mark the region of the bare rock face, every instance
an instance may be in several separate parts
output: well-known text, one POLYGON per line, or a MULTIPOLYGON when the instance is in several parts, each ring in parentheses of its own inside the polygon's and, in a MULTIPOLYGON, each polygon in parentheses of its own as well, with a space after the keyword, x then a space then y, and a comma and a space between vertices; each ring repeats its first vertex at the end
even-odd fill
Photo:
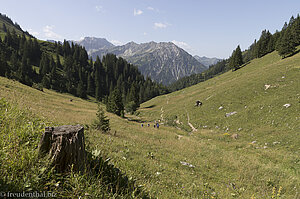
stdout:
POLYGON ((39 156, 42 157, 49 156, 50 166, 54 166, 58 172, 65 172, 70 170, 72 166, 74 171, 79 171, 83 170, 85 165, 86 159, 85 149, 84 128, 79 125, 71 126, 73 125, 65 125, 57 127, 46 127, 45 132, 42 137, 39 144, 39 156))

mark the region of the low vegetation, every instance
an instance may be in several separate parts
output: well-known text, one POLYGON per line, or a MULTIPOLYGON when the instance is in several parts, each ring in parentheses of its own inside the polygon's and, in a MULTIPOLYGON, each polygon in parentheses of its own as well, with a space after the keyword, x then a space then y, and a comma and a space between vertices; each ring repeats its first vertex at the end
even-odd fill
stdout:
POLYGON ((57 173, 52 169, 47 167, 47 160, 38 158, 38 143, 45 127, 51 125, 58 125, 54 123, 48 123, 34 115, 28 110, 21 110, 15 105, 10 105, 4 98, 0 98, 0 137, 1 135, 0 144, 1 149, 0 152, 0 186, 3 193, 31 192, 44 193, 42 192, 50 193, 55 197, 76 198, 80 197, 89 198, 106 198, 110 197, 121 198, 136 197, 147 198, 147 195, 138 188, 133 180, 129 179, 107 159, 105 161, 100 155, 99 151, 93 150, 88 146, 87 156, 88 162, 87 167, 83 173, 78 173, 71 171, 70 173, 62 174, 57 173))
POLYGON ((300 167, 299 160, 299 141, 295 138, 299 136, 300 128, 299 124, 300 74, 299 66, 300 60, 300 54, 282 60, 276 51, 261 58, 253 60, 249 64, 234 72, 229 72, 194 86, 166 95, 155 98, 143 104, 139 110, 142 117, 152 120, 159 119, 178 128, 192 130, 187 120, 198 130, 188 137, 199 143, 205 143, 205 146, 193 146, 190 142, 186 149, 181 147, 181 154, 186 150, 194 150, 185 153, 187 158, 189 153, 193 154, 190 161, 194 165, 200 165, 204 166, 199 171, 200 178, 205 179, 218 190, 222 190, 222 198, 230 198, 230 193, 226 193, 230 186, 230 182, 234 182, 234 187, 230 187, 239 193, 232 192, 233 195, 243 198, 250 198, 252 193, 255 198, 266 198, 271 197, 272 190, 281 188, 281 195, 286 198, 297 198, 299 193, 300 178, 299 171, 300 167), (204 104, 200 107, 193 106, 198 99, 204 104), (170 118, 175 122, 165 121, 170 118))
MULTIPOLYGON (((141 116, 125 115, 124 119, 110 113, 106 113, 110 120, 111 131, 105 134, 91 128, 86 133, 88 144, 103 160, 110 159, 111 163, 126 173, 129 179, 134 179, 137 186, 149 193, 148 197, 177 198, 269 198, 273 197, 294 198, 298 196, 300 182, 299 173, 299 143, 295 137, 299 137, 299 105, 299 89, 295 89, 299 83, 299 54, 283 60, 275 53, 253 61, 244 67, 234 72, 230 71, 216 78, 183 90, 156 98, 143 104, 138 111, 141 116), (153 128, 154 122, 159 120, 172 126, 160 125, 159 129, 153 128), (200 107, 194 106, 196 100, 201 100, 204 104, 200 107), (189 121, 198 131, 192 132, 188 122, 187 114, 189 121), (224 114, 237 111, 237 113, 228 117, 224 114), (143 122, 143 127, 133 120, 143 122), (284 104, 292 104, 287 109, 284 104), (271 85, 267 90, 265 85, 271 85)), ((46 89, 42 92, 5 78, 0 78, 1 96, 16 102, 24 107, 30 107, 31 111, 51 121, 67 124, 74 124, 79 123, 88 126, 95 117, 98 104, 67 95, 59 93, 46 89)), ((84 186, 80 180, 78 187, 84 186)), ((92 190, 86 193, 93 194, 92 190)))

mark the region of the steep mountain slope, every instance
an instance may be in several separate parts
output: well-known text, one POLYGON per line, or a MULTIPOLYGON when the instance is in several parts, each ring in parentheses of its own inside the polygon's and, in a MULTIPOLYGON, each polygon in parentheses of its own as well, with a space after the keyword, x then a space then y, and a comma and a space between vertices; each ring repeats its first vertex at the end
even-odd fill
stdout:
POLYGON ((0 36, 2 36, 3 37, 6 33, 8 29, 11 32, 15 31, 17 35, 20 35, 24 33, 28 36, 33 37, 26 31, 24 32, 20 26, 20 25, 15 22, 12 21, 9 17, 5 15, 0 13, 0 36))
POLYGON ((91 54, 94 59, 97 56, 102 56, 108 53, 112 53, 124 58, 133 64, 137 65, 142 74, 150 77, 158 82, 162 83, 166 85, 171 83, 177 80, 182 77, 195 73, 199 73, 207 69, 201 64, 193 57, 185 51, 174 44, 170 42, 161 42, 159 43, 153 42, 138 44, 131 42, 122 46, 118 46, 108 49, 99 50, 91 54))
POLYGON ((77 41, 74 42, 80 45, 84 46, 88 53, 90 54, 98 50, 108 49, 113 47, 115 46, 104 38, 89 37, 85 37, 81 40, 77 41))
MULTIPOLYGON (((300 130, 299 119, 300 105, 299 107, 300 91, 300 54, 282 60, 276 51, 261 58, 252 60, 251 63, 240 69, 235 72, 230 71, 217 77, 177 92, 172 93, 168 95, 158 97, 145 103, 143 107, 155 105, 152 111, 156 111, 156 117, 160 116, 160 106, 164 106, 164 110, 169 117, 173 116, 177 116, 180 120, 185 121, 187 117, 187 113, 189 113, 190 121, 198 128, 204 128, 228 130, 231 132, 237 132, 239 128, 244 132, 248 132, 254 129, 266 128, 275 130, 289 130, 293 131, 300 130), (203 107, 195 108, 194 106, 196 100, 203 101, 203 107), (227 118, 224 114, 237 111, 237 114, 227 118), (283 107, 286 104, 292 104, 287 108, 283 107), (166 98, 170 103, 166 104, 166 98)), ((147 116, 148 109, 144 112, 147 116)), ((188 127, 187 123, 183 124, 188 127)))
MULTIPOLYGON (((233 185, 233 189, 238 191, 232 191, 234 195, 238 194, 239 198, 250 198, 251 194, 246 189, 252 187, 258 187, 251 197, 260 198, 268 198, 272 196, 266 192, 272 192, 273 186, 273 192, 277 193, 279 187, 286 190, 284 194, 286 198, 298 198, 300 180, 299 173, 300 169, 299 156, 300 143, 298 138, 300 133, 300 53, 282 60, 276 51, 261 58, 252 60, 251 63, 234 72, 229 71, 219 76, 185 89, 166 95, 157 97, 143 104, 140 110, 142 116, 151 120, 158 120, 181 129, 185 129, 193 135, 199 138, 199 142, 204 142, 212 147, 207 151, 202 148, 197 148, 202 164, 207 164, 204 154, 208 153, 220 158, 215 163, 220 166, 208 166, 203 170, 204 174, 211 169, 215 171, 215 178, 225 184, 229 182, 229 187, 233 185), (196 100, 203 101, 203 106, 195 107, 196 100)), ((220 198, 232 198, 224 195, 220 198)))
POLYGON ((197 55, 195 55, 194 58, 202 64, 208 68, 210 68, 208 67, 217 63, 223 59, 219 59, 214 57, 215 58, 210 58, 203 56, 201 57, 197 55))

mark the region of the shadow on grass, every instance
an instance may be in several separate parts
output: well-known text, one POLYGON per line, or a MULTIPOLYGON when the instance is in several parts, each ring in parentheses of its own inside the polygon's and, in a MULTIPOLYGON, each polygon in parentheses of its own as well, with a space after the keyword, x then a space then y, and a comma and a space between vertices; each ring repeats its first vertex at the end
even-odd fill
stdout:
POLYGON ((139 123, 143 123, 147 121, 135 118, 128 118, 127 116, 127 120, 130 121, 139 123))
POLYGON ((252 62, 250 61, 248 61, 248 62, 242 65, 237 68, 233 68, 232 71, 233 72, 238 70, 246 66, 252 62))
POLYGON ((299 53, 300 52, 300 48, 299 50, 297 50, 294 52, 288 55, 283 57, 282 59, 288 58, 293 56, 299 53))
POLYGON ((109 163, 109 159, 105 160, 103 160, 103 158, 98 155, 94 156, 91 152, 87 152, 87 161, 88 159, 87 171, 93 176, 101 181, 101 183, 105 185, 113 194, 129 196, 133 196, 139 198, 143 198, 148 199, 149 197, 147 193, 140 188, 142 187, 137 186, 135 181, 133 179, 129 179, 128 177, 112 164, 109 163))
POLYGON ((149 105, 151 106, 144 107, 142 107, 147 109, 156 107, 156 105, 149 105))
MULTIPOLYGON (((14 185, 16 184, 6 182, 2 179, 0 179, 0 191, 5 192, 7 191, 14 192, 12 191, 16 192, 21 190, 19 188, 14 185)), ((1 195, 0 197, 1 199, 1 195)))

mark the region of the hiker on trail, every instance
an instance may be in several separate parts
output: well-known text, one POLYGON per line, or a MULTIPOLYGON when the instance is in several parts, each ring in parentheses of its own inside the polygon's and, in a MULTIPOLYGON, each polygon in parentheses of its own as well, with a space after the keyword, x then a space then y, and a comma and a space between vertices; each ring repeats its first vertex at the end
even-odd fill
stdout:
POLYGON ((150 127, 150 126, 149 122, 147 126, 150 127))
POLYGON ((141 127, 143 127, 143 123, 142 122, 141 127))
POLYGON ((159 130, 159 123, 156 123, 156 126, 159 130))
POLYGON ((156 127, 155 123, 154 125, 154 129, 156 127))

